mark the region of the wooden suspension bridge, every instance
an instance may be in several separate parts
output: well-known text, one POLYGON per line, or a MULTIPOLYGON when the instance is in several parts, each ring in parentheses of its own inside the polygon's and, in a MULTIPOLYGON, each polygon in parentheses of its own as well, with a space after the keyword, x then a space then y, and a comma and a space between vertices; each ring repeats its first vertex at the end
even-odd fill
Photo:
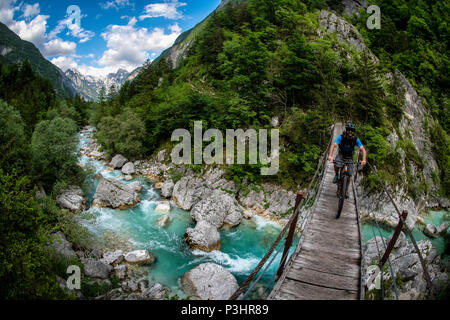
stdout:
MULTIPOLYGON (((333 164, 326 161, 331 144, 343 131, 342 123, 337 123, 332 126, 331 138, 327 148, 319 162, 316 172, 308 188, 308 195, 298 192, 294 212, 274 243, 255 269, 230 298, 230 300, 245 299, 281 250, 282 246, 272 255, 278 245, 283 237, 287 233, 274 287, 267 298, 273 300, 353 300, 364 299, 365 289, 378 274, 386 262, 390 264, 389 255, 402 229, 410 237, 420 260, 429 290, 431 286, 431 281, 421 254, 411 233, 405 222, 407 211, 400 212, 383 182, 377 173, 376 168, 369 165, 378 178, 399 216, 399 223, 378 264, 378 268, 366 283, 362 283, 362 269, 361 262, 363 254, 363 244, 361 224, 359 213, 359 201, 354 182, 358 173, 355 167, 356 174, 349 189, 349 196, 344 203, 340 219, 335 219, 339 200, 336 196, 336 184, 332 183, 334 172, 333 164), (293 253, 289 255, 295 233, 301 230, 301 236, 293 253), (264 270, 260 272, 264 265, 264 270)), ((391 273, 392 278, 396 277, 391 273)))

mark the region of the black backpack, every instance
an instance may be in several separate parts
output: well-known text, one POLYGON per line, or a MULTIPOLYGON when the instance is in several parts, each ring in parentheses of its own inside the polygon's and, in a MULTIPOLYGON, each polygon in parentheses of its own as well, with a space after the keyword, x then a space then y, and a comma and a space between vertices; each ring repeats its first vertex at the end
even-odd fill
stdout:
POLYGON ((339 148, 339 153, 341 153, 343 157, 349 158, 353 156, 354 148, 356 145, 357 141, 357 137, 353 136, 350 140, 346 133, 346 131, 344 131, 341 136, 342 136, 341 143, 340 141, 339 148))

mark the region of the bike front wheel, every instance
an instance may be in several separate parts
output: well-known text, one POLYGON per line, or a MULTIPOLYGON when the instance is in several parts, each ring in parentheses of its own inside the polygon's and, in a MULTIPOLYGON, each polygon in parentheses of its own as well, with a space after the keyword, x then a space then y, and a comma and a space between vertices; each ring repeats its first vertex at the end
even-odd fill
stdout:
POLYGON ((344 203, 347 186, 348 181, 348 177, 346 176, 343 177, 342 185, 340 189, 339 200, 338 206, 338 210, 336 218, 337 220, 340 216, 343 208, 344 203))

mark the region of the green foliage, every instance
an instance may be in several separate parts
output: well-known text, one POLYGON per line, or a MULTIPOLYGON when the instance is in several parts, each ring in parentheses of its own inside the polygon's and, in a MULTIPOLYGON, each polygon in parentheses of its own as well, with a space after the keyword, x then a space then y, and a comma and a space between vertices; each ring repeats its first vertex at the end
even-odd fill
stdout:
POLYGON ((103 146, 109 156, 119 153, 130 159, 137 157, 145 153, 144 142, 146 135, 145 127, 143 122, 131 109, 126 109, 124 112, 115 117, 109 116, 102 118, 98 126, 98 130, 96 136, 98 140, 103 146))
POLYGON ((21 170, 25 169, 29 154, 22 118, 19 112, 0 99, 0 141, 2 141, 0 148, 0 168, 4 168, 9 171, 14 168, 21 170))
POLYGON ((6 174, 0 169, 0 216, 0 280, 2 284, 0 288, 0 298, 5 299, 61 299, 66 297, 65 293, 61 290, 56 280, 56 276, 51 272, 52 266, 44 245, 46 239, 43 225, 47 219, 34 199, 34 190, 32 189, 29 177, 24 176, 20 177, 16 174, 6 174))
POLYGON ((56 105, 56 96, 51 85, 50 81, 35 74, 29 62, 26 60, 20 64, 10 65, 0 65, 0 98, 4 100, 9 104, 17 109, 20 113, 25 126, 25 132, 30 136, 36 124, 45 118, 47 110, 51 107, 56 105))
POLYGON ((42 121, 37 125, 32 137, 31 145, 32 159, 32 174, 39 180, 49 189, 57 182, 64 182, 68 184, 80 185, 84 177, 82 169, 77 164, 77 142, 75 137, 77 130, 75 122, 71 119, 57 117, 51 120, 46 120, 42 121))
POLYGON ((435 122, 433 126, 430 129, 430 134, 432 143, 432 149, 440 171, 441 190, 441 194, 448 197, 450 194, 450 139, 449 137, 438 122, 435 122))
POLYGON ((110 286, 106 283, 101 283, 99 279, 91 278, 82 278, 81 281, 81 292, 84 297, 88 298, 92 298, 105 294, 110 290, 110 286))

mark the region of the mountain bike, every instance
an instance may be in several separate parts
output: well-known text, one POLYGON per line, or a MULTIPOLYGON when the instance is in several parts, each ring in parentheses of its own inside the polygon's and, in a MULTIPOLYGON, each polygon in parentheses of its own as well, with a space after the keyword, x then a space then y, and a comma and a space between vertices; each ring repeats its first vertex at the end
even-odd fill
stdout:
MULTIPOLYGON (((339 172, 337 184, 337 197, 339 198, 338 203, 338 209, 336 218, 337 220, 340 216, 344 205, 344 203, 346 196, 347 186, 349 182, 349 180, 351 176, 348 171, 348 164, 344 164, 344 166, 339 169, 339 172)), ((355 164, 358 168, 359 164, 359 163, 355 164)))

